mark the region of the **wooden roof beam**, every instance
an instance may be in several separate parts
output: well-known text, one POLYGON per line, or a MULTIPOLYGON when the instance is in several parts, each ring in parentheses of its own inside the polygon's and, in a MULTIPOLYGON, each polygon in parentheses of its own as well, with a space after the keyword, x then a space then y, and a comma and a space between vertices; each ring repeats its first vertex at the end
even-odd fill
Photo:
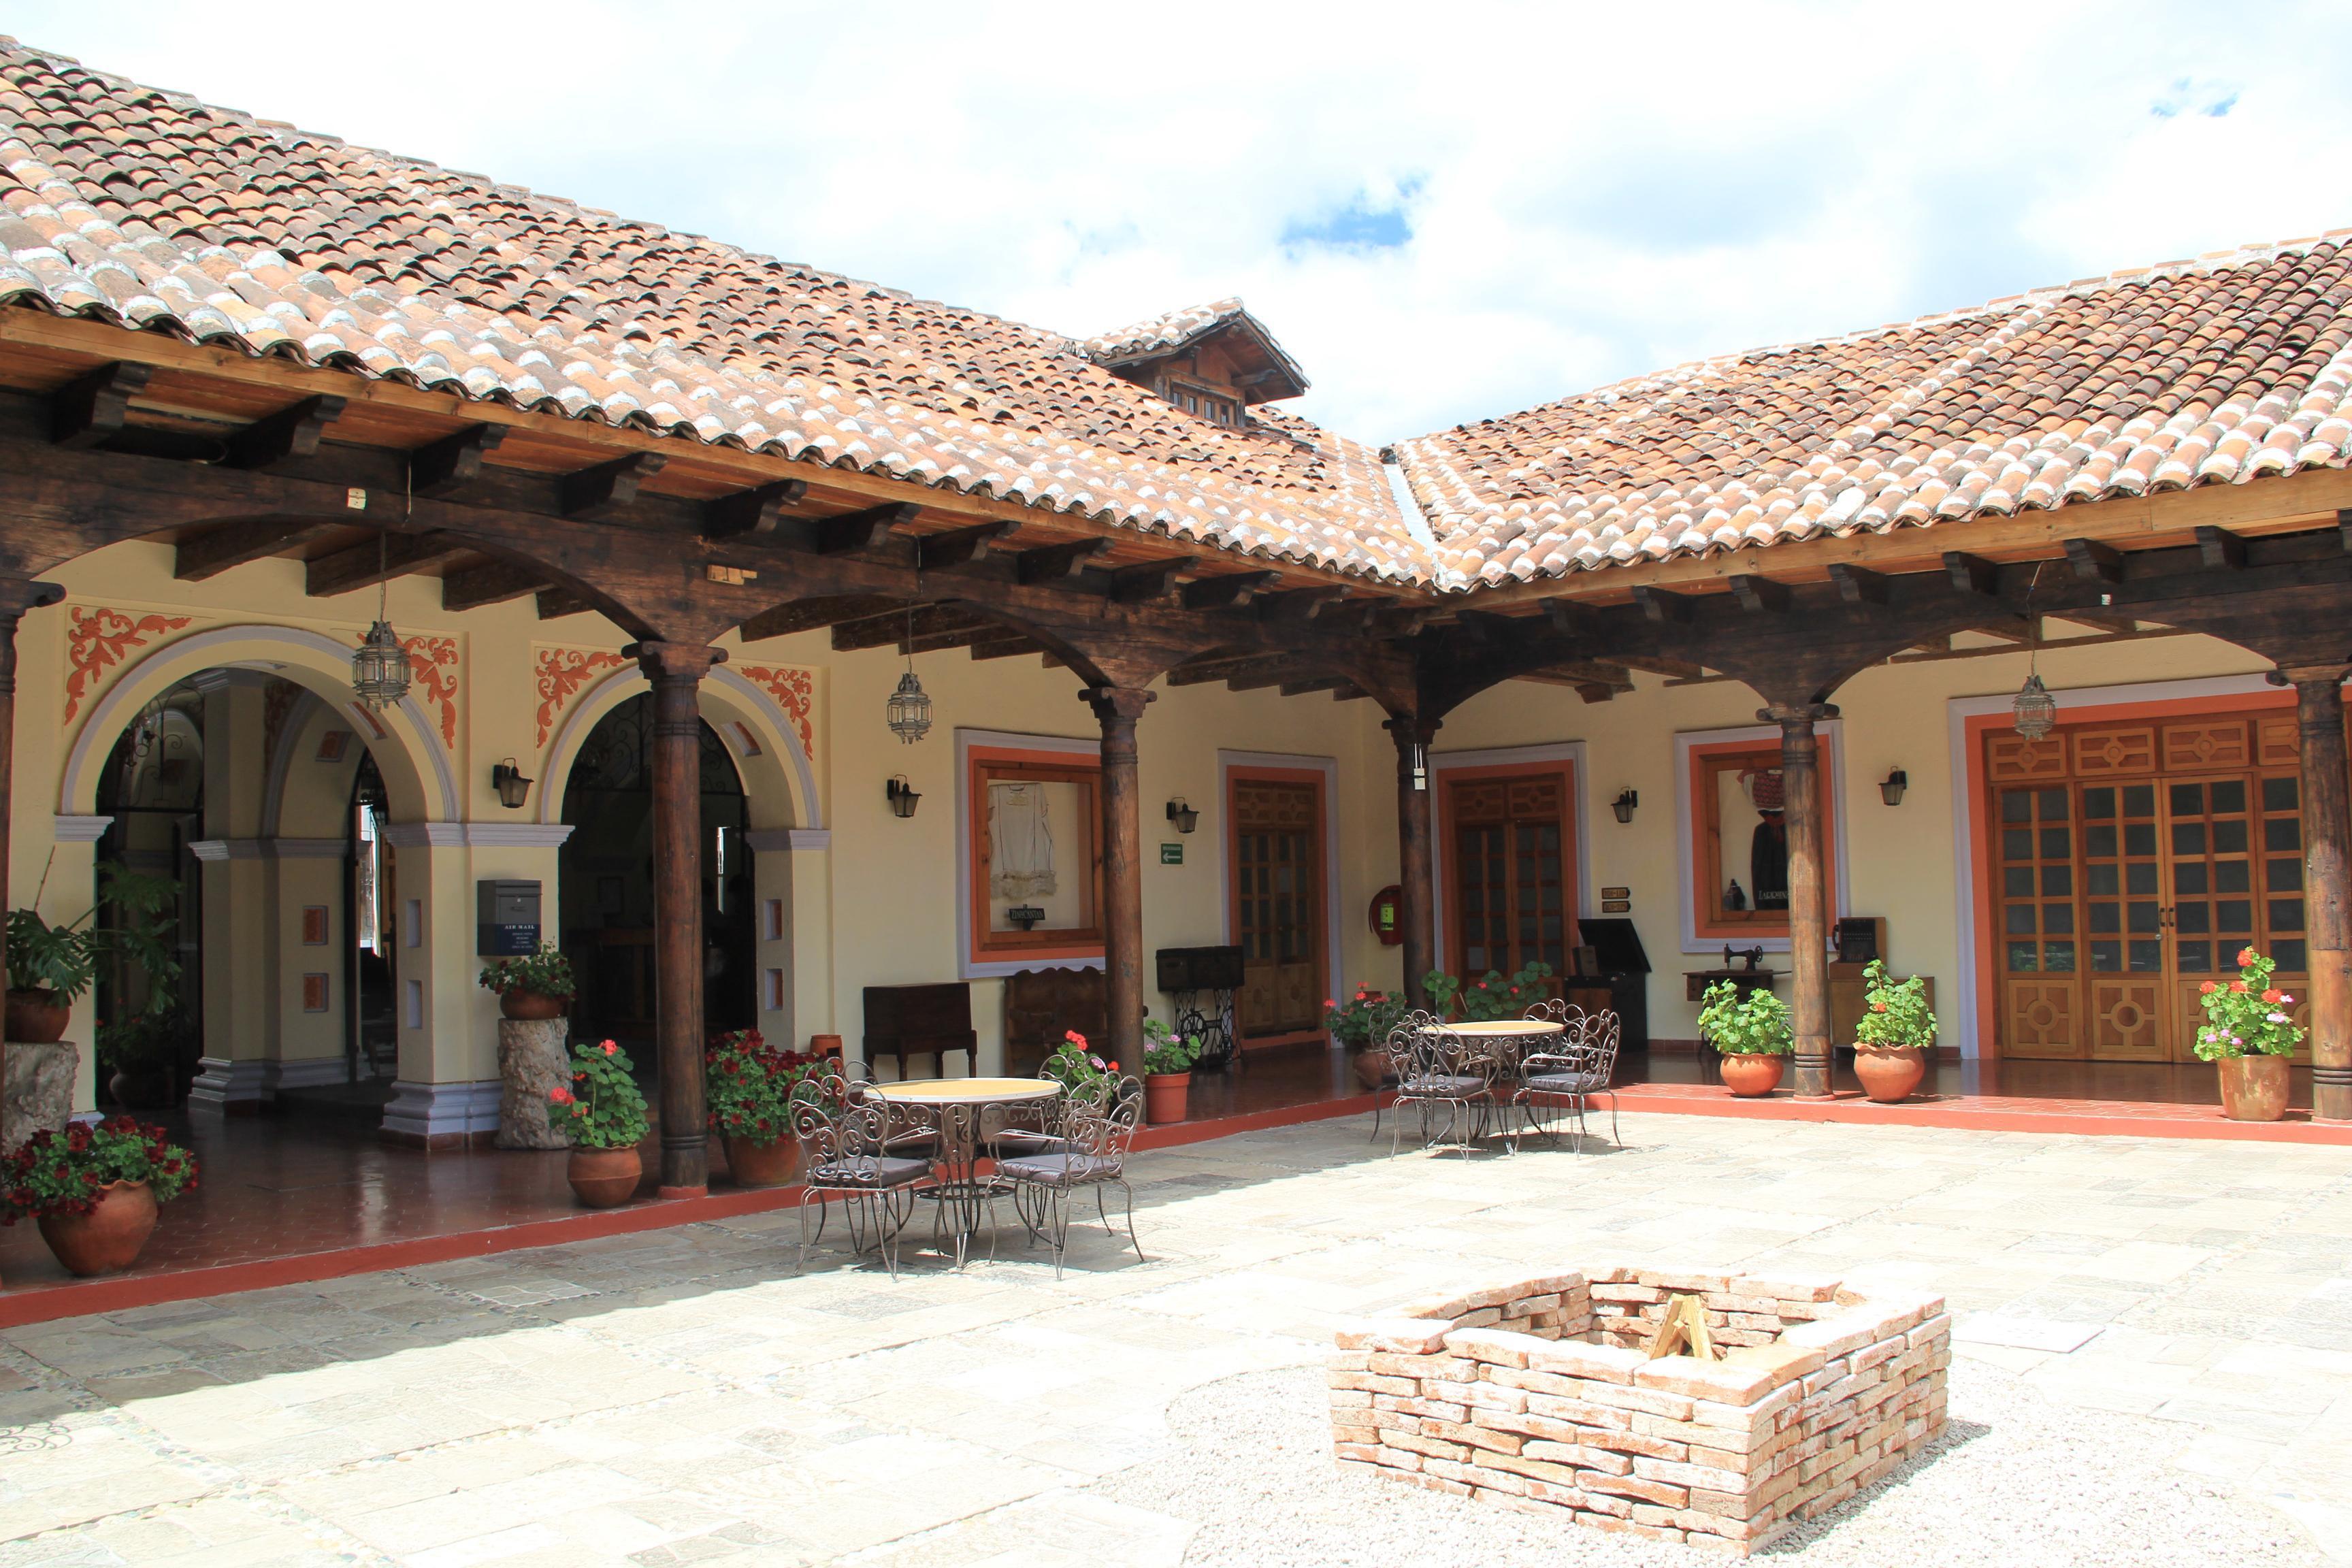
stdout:
POLYGON ((830 634, 833 649, 844 652, 901 645, 911 636, 917 639, 954 632, 998 627, 1002 625, 958 605, 927 605, 909 608, 901 607, 866 618, 835 624, 830 634))
POLYGON ((52 443, 70 447, 89 447, 101 443, 123 428, 131 397, 146 388, 152 368, 143 363, 116 362, 105 364, 61 387, 50 399, 52 443))
POLYGON ((1025 586, 1058 584, 1075 576, 1089 562, 1111 550, 1112 542, 1107 539, 1092 538, 1017 551, 1012 554, 1016 584, 1025 586))
POLYGON ((2072 538, 2063 542, 2066 556, 2078 580, 2120 584, 2124 577, 2124 561, 2122 553, 2110 544, 2088 538, 2072 538))
POLYGON ((306 568, 306 595, 314 597, 327 597, 373 585, 393 577, 414 574, 470 549, 467 540, 450 532, 433 532, 417 535, 394 535, 362 543, 310 561, 306 568))
POLYGON ((478 424, 412 450, 408 459, 409 478, 414 495, 438 496, 457 491, 479 477, 485 456, 500 446, 509 431, 506 426, 478 424))
POLYGON ((205 581, 237 566, 282 553, 323 526, 317 519, 273 520, 226 523, 182 540, 175 548, 174 579, 188 582, 205 581))
POLYGON ((541 590, 536 596, 535 608, 538 617, 542 620, 560 618, 572 615, 594 611, 599 607, 589 597, 573 590, 562 588, 541 590))
POLYGON ((1889 579, 1882 574, 1845 563, 1832 563, 1827 568, 1830 577, 1838 588, 1841 599, 1847 604, 1865 604, 1885 607, 1889 602, 1889 579))
POLYGON ((1149 603, 1170 595, 1176 574, 1194 568, 1198 558, 1183 555, 1112 568, 1107 573, 1108 595, 1115 603, 1130 604, 1149 603))
POLYGON ((1339 677, 1319 677, 1279 683, 1277 689, 1281 697, 1293 697, 1328 691, 1334 692, 1355 686, 1353 680, 1339 677))
POLYGON ((740 638, 746 643, 800 633, 871 617, 894 609, 902 609, 904 601, 879 595, 834 595, 783 604, 748 618, 738 627, 740 638))
POLYGON ((699 532, 706 541, 772 536, 779 531, 782 508, 801 501, 808 488, 803 480, 787 479, 755 486, 704 502, 699 532))
POLYGON ((1197 610, 1247 606, 1259 592, 1280 580, 1280 574, 1272 570, 1225 574, 1209 577, 1197 578, 1181 585, 1179 597, 1184 608, 1197 610))
POLYGON ((498 605, 530 596, 551 586, 545 573, 494 560, 450 572, 441 579, 442 608, 453 612, 498 605))
POLYGON ((2217 569, 2243 570, 2247 562, 2247 547, 2245 539, 2219 526, 2200 525, 2193 531, 2207 566, 2217 569))
POLYGON ((1993 563, 1979 556, 1963 552, 1947 552, 1942 558, 1948 578, 1954 588, 1960 592, 1988 597, 1997 597, 1999 594, 1999 567, 1993 563))
POLYGON ((1018 524, 1000 521, 920 536, 915 542, 915 563, 918 571, 937 570, 963 564, 988 554, 992 545, 1018 531, 1018 524))
POLYGON ((1654 624, 1666 625, 1687 625, 1692 618, 1693 602, 1689 595, 1644 584, 1633 587, 1633 595, 1646 619, 1654 624))
POLYGON ((884 534, 897 528, 910 525, 921 513, 919 503, 892 502, 821 519, 815 522, 815 551, 821 554, 844 554, 872 548, 884 534))
POLYGON ((634 452, 561 476, 557 485, 560 513, 568 518, 590 517, 635 501, 641 481, 658 473, 669 459, 665 455, 652 452, 634 452))
POLYGON ((1731 590, 1743 609, 1752 614, 1769 613, 1786 614, 1790 602, 1790 593, 1788 584, 1751 573, 1733 576, 1729 580, 1731 590))
POLYGON ((263 469, 291 458, 308 458, 315 455, 325 428, 342 414, 348 399, 335 395, 314 395, 248 425, 226 438, 226 467, 240 469, 263 469))
POLYGON ((1212 683, 1223 680, 1235 672, 1251 670, 1265 664, 1272 656, 1254 653, 1246 656, 1232 656, 1179 666, 1166 673, 1165 682, 1171 687, 1212 683))
POLYGON ((970 657, 974 660, 992 659, 1045 651, 1040 644, 1024 636, 1008 636, 998 639, 976 639, 969 645, 970 657))

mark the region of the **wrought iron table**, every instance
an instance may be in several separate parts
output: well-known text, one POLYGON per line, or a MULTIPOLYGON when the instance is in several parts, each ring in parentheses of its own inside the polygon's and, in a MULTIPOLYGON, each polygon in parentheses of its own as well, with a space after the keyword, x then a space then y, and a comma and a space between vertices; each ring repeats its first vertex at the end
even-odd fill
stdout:
POLYGON ((963 1265, 992 1194, 1003 1190, 994 1177, 977 1173, 986 1139, 1012 1120, 1005 1112, 1042 1107, 1064 1094, 1062 1085, 1050 1079, 968 1078, 896 1081, 873 1085, 870 1090, 913 1122, 930 1128, 939 1137, 933 1159, 939 1176, 937 1185, 920 1190, 917 1196, 940 1205, 935 1233, 944 1230, 951 1241, 958 1268, 963 1265), (990 1111, 998 1112, 992 1127, 990 1111))

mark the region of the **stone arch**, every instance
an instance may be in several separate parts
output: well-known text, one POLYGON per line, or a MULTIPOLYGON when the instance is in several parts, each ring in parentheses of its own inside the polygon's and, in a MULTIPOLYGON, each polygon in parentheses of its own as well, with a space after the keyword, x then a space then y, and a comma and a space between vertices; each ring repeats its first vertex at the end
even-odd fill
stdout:
MULTIPOLYGON (((702 718, 718 731, 742 781, 753 829, 818 828, 824 825, 813 763, 797 731, 772 697, 742 675, 720 665, 704 678, 698 693, 702 718), (746 749, 746 737, 757 751, 746 749)), ((612 672, 586 691, 566 714, 544 758, 538 791, 538 822, 551 826, 562 822, 566 784, 580 751, 600 721, 625 700, 650 689, 650 683, 632 663, 612 672)))
POLYGON ((215 626, 166 643, 124 668, 91 710, 66 755, 56 807, 58 816, 88 816, 94 809, 98 782, 118 735, 146 704, 177 683, 209 668, 254 669, 293 681, 346 717, 377 761, 395 821, 458 821, 465 816, 454 768, 432 721, 413 696, 377 716, 355 703, 350 690, 351 647, 314 631, 264 624, 215 626))

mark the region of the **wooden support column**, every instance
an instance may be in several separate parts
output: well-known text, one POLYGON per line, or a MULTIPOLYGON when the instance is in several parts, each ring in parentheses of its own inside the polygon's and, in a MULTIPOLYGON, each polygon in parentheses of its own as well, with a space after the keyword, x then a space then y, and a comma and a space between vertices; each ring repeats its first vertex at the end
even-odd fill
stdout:
POLYGON ((1080 693, 1099 721, 1103 863, 1101 886, 1105 942, 1108 1043, 1097 1053, 1119 1063, 1123 1073, 1141 1075, 1143 999, 1140 820, 1138 773, 1137 721, 1155 693, 1133 688, 1096 687, 1080 693))
POLYGON ((699 680, 726 653, 708 647, 645 642, 630 648, 653 687, 652 791, 656 1039, 661 1142, 660 1197, 700 1196, 707 1192, 707 1138, 703 1063, 705 1028, 700 857, 700 721, 698 699, 699 680))
POLYGON ((1832 1094, 1833 1057, 1827 969, 1831 922, 1823 847, 1825 825, 1822 820, 1817 721, 1838 714, 1832 704, 1763 709, 1759 718, 1780 725, 1786 836, 1796 1078, 1793 1090, 1799 1098, 1826 1098, 1832 1094))
POLYGON ((12 832, 14 710, 17 658, 16 637, 21 617, 27 610, 56 604, 62 599, 64 590, 58 584, 17 579, 0 579, 0 924, 13 906, 10 852, 12 832))
POLYGON ((1400 852, 1399 914, 1405 995, 1412 1007, 1427 1006, 1426 975, 1437 967, 1433 919, 1434 897, 1432 843, 1432 795, 1425 752, 1441 722, 1401 715, 1383 721, 1396 747, 1400 852))
POLYGON ((2309 1041, 2314 1067, 2314 1117, 2318 1120, 2352 1121, 2352 807, 2347 807, 2347 763, 2342 687, 2345 665, 2284 668, 2277 678, 2294 685, 2297 695, 2303 827, 2305 837, 2305 898, 2309 973, 2309 1041))

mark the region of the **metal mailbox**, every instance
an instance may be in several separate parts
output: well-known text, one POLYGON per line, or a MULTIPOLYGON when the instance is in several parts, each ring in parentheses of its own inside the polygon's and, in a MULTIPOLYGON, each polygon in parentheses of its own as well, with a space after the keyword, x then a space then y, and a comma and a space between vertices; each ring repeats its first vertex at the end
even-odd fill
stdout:
POLYGON ((517 956, 535 952, 540 945, 541 928, 541 883, 536 880, 486 879, 478 881, 478 955, 494 957, 517 956))

